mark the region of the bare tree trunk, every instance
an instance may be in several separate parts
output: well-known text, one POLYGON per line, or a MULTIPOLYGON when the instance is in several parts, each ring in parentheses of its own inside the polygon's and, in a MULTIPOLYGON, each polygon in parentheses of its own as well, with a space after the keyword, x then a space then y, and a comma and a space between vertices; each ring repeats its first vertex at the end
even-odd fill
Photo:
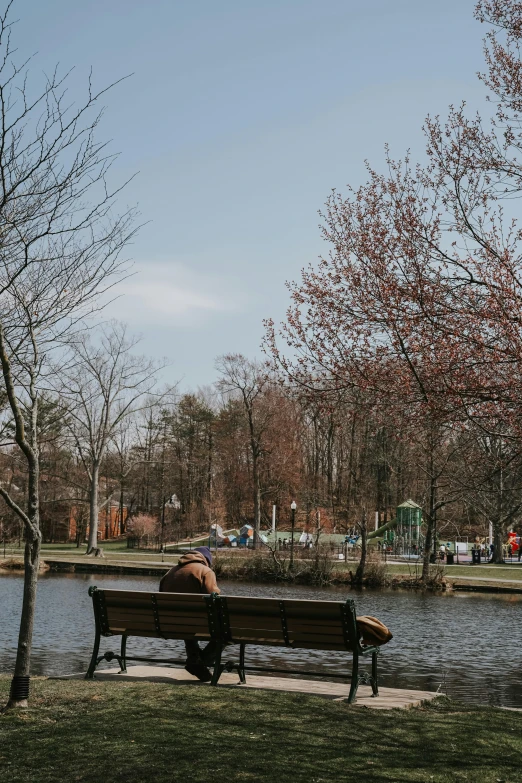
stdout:
POLYGON ((24 558, 24 583, 22 609, 14 674, 11 684, 10 698, 5 708, 17 707, 26 708, 29 691, 30 662, 38 580, 41 539, 37 515, 30 526, 26 526, 24 558))
POLYGON ((22 608, 14 673, 11 683, 10 696, 6 708, 26 708, 29 692, 30 664, 39 568, 39 559, 41 543, 41 533, 39 525, 39 462, 36 439, 36 431, 37 403, 35 399, 32 413, 33 445, 32 453, 29 458, 28 507, 27 520, 24 527, 25 535, 24 564, 24 584, 22 608))
POLYGON ((492 521, 494 550, 492 560, 492 562, 499 564, 504 563, 504 557, 503 546, 505 534, 503 521, 496 516, 492 521))
MULTIPOLYGON (((28 488, 27 513, 23 512, 5 491, 1 493, 8 506, 23 520, 25 544, 24 555, 24 584, 22 609, 14 674, 11 682, 10 695, 6 708, 19 707, 26 707, 29 694, 30 663, 35 611, 41 537, 39 522, 39 460, 38 437, 38 395, 35 385, 34 368, 30 369, 29 398, 31 403, 29 437, 27 439, 21 407, 16 395, 10 361, 6 351, 3 330, 0 326, 0 358, 8 400, 14 417, 15 425, 15 439, 26 460, 28 471, 28 488)), ((34 334, 31 330, 30 335, 33 341, 34 355, 34 365, 38 364, 38 355, 34 341, 34 334)))
POLYGON ((355 574, 354 581, 355 584, 362 584, 364 577, 365 568, 367 556, 367 520, 366 509, 363 509, 361 522, 358 526, 361 534, 361 557, 355 574))
POLYGON ((124 490, 123 481, 122 479, 120 486, 119 512, 119 520, 120 526, 119 524, 120 529, 119 532, 122 536, 125 532, 124 507, 124 490))
POLYGON ((254 494, 254 525, 253 548, 256 548, 260 539, 261 506, 261 492, 258 461, 258 458, 254 444, 252 448, 253 456, 253 472, 254 494))
POLYGON ((496 512, 492 520, 494 550, 492 560, 495 563, 500 564, 504 562, 504 556, 503 545, 505 533, 505 528, 503 516, 504 496, 504 480, 502 440, 500 437, 498 450, 499 452, 499 468, 497 472, 498 478, 497 500, 496 505, 496 512))
POLYGON ((88 539, 87 554, 89 554, 97 547, 98 541, 98 537, 99 493, 99 466, 98 462, 93 462, 91 472, 91 483, 89 497, 89 534, 88 539))
POLYGON ((424 585, 426 584, 429 578, 429 573, 430 557, 432 548, 433 532, 433 521, 431 515, 427 514, 427 525, 423 557, 423 563, 421 579, 424 585))
POLYGON ((433 546, 435 546, 436 528, 436 505, 437 479, 433 474, 433 456, 430 454, 430 481, 429 504, 429 510, 427 516, 427 527, 423 557, 422 581, 425 586, 429 578, 430 555, 431 555, 433 546))

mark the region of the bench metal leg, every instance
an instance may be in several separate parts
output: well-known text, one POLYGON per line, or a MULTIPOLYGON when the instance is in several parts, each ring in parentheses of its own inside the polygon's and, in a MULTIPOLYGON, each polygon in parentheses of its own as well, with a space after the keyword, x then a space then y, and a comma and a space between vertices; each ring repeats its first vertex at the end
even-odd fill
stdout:
POLYGON ((98 663, 98 655, 100 644, 100 635, 99 631, 96 631, 95 640, 92 654, 90 663, 86 674, 84 679, 93 679, 95 670, 98 663))
POLYGON ((126 662, 126 653, 127 635, 123 633, 122 637, 120 655, 120 664, 121 668, 120 673, 127 673, 126 662))
POLYGON ((225 667, 221 662, 222 653, 221 646, 219 644, 216 654, 211 683, 210 682, 211 686, 217 686, 219 680, 221 675, 225 668, 225 667))
POLYGON ((120 672, 126 672, 126 660, 125 656, 126 652, 126 637, 122 637, 121 654, 120 656, 112 651, 106 651, 103 655, 99 655, 100 639, 100 633, 96 632, 95 640, 90 663, 84 679, 94 679, 94 673, 99 663, 103 660, 110 662, 115 659, 117 660, 120 666, 120 672))
MULTIPOLYGON (((230 673, 234 671, 238 671, 239 680, 239 684, 246 684, 245 665, 245 652, 246 644, 240 644, 240 654, 238 663, 232 660, 225 661, 225 663, 220 665, 220 671, 218 676, 217 674, 216 684, 223 671, 230 673)), ((230 646, 228 644, 224 647, 230 646)))
POLYGON ((244 643, 240 645, 240 654, 238 672, 241 685, 242 684, 246 684, 245 667, 245 652, 246 646, 244 643))
POLYGON ((352 670, 350 692, 349 691, 348 701, 349 705, 355 701, 359 683, 359 676, 358 672, 359 662, 359 656, 355 651, 353 654, 352 670))
POLYGON ((375 651, 372 655, 372 673, 371 677, 372 679, 371 683, 372 691, 374 697, 378 696, 378 651, 375 651))

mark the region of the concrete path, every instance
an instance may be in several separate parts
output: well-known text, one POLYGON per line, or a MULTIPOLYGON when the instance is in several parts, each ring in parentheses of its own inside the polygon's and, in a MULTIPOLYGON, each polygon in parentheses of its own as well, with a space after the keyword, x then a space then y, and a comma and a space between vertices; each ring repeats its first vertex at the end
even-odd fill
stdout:
POLYGON ((450 572, 446 574, 447 577, 456 581, 460 580, 485 582, 500 583, 517 584, 522 586, 522 578, 516 579, 509 579, 498 577, 489 577, 480 576, 479 574, 475 575, 457 575, 453 576, 450 572))
MULTIPOLYGON (((344 701, 348 696, 350 688, 349 684, 284 677, 272 677, 247 674, 247 685, 239 685, 237 673, 224 673, 221 677, 218 687, 247 688, 308 694, 338 701, 344 701)), ((161 682, 172 685, 188 685, 200 687, 211 687, 201 682, 181 668, 136 665, 129 667, 127 673, 118 673, 116 669, 104 669, 96 671, 95 680, 116 680, 161 682)), ((354 706, 375 709, 408 709, 438 697, 436 693, 424 691, 386 688, 379 688, 379 697, 373 697, 369 686, 359 686, 358 695, 354 706)), ((59 679, 82 678, 84 674, 52 678, 59 679)))

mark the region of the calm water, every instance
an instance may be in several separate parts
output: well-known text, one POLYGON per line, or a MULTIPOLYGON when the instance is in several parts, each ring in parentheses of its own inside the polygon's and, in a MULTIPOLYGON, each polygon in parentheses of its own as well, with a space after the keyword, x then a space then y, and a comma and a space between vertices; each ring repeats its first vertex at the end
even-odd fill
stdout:
MULTIPOLYGON (((423 595, 404 591, 368 592, 355 593, 340 589, 291 588, 268 585, 248 585, 235 582, 219 584, 227 594, 342 600, 349 596, 355 598, 358 613, 378 616, 394 632, 394 638, 382 651, 380 658, 380 682, 384 686, 443 691, 454 698, 473 702, 522 707, 521 625, 522 596, 480 596, 476 594, 423 595)), ((92 605, 86 591, 93 584, 107 588, 154 590, 157 584, 155 577, 122 577, 67 574, 42 576, 39 583, 33 650, 33 674, 50 675, 86 671, 94 636, 92 605)), ((18 575, 0 576, 0 601, 2 620, 0 624, 0 672, 9 672, 14 660, 22 593, 22 577, 18 575)), ((271 665, 292 664, 292 668, 316 669, 325 673, 346 671, 348 656, 338 653, 293 651, 274 648, 249 648, 247 659, 250 664, 269 660, 271 665)), ((171 657, 183 656, 183 646, 178 642, 156 640, 130 639, 127 653, 171 657)), ((117 649, 117 639, 102 640, 107 645, 104 649, 117 649)))

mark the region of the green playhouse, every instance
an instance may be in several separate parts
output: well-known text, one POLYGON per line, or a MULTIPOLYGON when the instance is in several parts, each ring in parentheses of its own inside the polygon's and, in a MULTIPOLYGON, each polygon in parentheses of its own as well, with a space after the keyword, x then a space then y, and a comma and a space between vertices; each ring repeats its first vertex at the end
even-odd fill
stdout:
POLYGON ((417 553, 422 544, 421 539, 422 508, 412 500, 409 499, 397 507, 395 519, 383 525, 368 535, 369 539, 375 538, 380 539, 387 545, 391 545, 397 553, 406 554, 417 553))
POLYGON ((422 510, 420 506, 410 499, 398 506, 396 515, 397 523, 396 531, 398 536, 400 536, 404 547, 409 550, 414 546, 418 546, 420 537, 420 530, 422 522, 422 510))

